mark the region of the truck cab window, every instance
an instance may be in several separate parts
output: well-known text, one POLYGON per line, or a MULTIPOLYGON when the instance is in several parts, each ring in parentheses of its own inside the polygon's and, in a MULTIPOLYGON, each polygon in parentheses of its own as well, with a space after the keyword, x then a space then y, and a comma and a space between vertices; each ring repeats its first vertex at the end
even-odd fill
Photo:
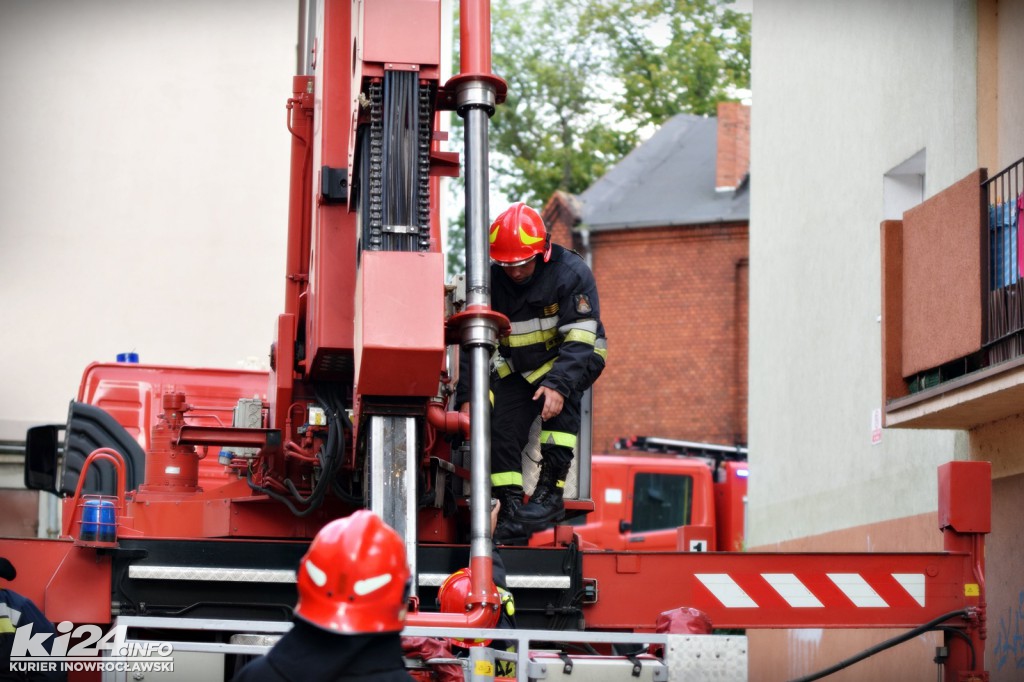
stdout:
POLYGON ((631 531, 635 533, 671 529, 690 523, 692 498, 693 480, 690 476, 656 473, 637 473, 634 480, 633 510, 631 531))

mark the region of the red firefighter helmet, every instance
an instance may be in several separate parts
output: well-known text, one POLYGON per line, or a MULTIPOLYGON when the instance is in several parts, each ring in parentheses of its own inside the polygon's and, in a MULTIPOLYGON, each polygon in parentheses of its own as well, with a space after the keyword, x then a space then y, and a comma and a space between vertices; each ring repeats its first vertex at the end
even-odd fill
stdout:
POLYGON ((542 219, 536 210, 521 202, 517 202, 501 213, 491 225, 489 236, 491 260, 505 267, 522 265, 539 254, 543 254, 545 263, 549 260, 551 252, 550 236, 547 232, 542 219))
MULTIPOLYGON (((442 584, 438 592, 438 603, 441 612, 450 613, 465 613, 467 609, 467 598, 471 592, 472 575, 469 568, 463 568, 448 576, 442 584)), ((485 646, 490 643, 491 639, 475 639, 451 638, 452 644, 466 648, 477 646, 485 646)))
POLYGON ((295 613, 304 620, 325 630, 351 634, 400 631, 403 627, 406 614, 410 576, 403 539, 373 513, 367 510, 359 510, 347 517, 332 521, 319 531, 300 562, 297 579, 298 595, 295 613))

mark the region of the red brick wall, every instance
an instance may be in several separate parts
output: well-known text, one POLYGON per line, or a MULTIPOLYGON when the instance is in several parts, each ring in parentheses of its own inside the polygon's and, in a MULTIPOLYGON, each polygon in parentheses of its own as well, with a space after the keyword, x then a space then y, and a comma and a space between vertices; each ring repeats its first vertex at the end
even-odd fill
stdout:
POLYGON ((735 189, 749 170, 750 140, 750 107, 737 102, 723 102, 718 104, 717 111, 718 124, 717 133, 716 188, 735 189))
POLYGON ((609 365, 594 389, 594 452, 608 451, 619 436, 642 435, 730 444, 747 441, 747 348, 749 231, 746 224, 628 230, 592 233, 593 267, 598 284, 603 319, 609 339, 609 365))
POLYGON ((575 248, 572 230, 579 222, 578 213, 578 200, 570 194, 559 190, 554 193, 545 206, 542 212, 542 217, 547 228, 552 236, 552 241, 567 248, 575 248))

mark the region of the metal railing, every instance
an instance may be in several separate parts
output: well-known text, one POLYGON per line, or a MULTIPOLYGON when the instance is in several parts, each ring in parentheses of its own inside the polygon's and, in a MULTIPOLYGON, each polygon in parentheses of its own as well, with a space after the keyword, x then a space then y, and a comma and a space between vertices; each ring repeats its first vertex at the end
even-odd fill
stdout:
POLYGON ((987 279, 984 301, 984 313, 986 317, 986 329, 984 346, 985 356, 984 365, 991 365, 1024 355, 1024 281, 1021 277, 1024 266, 1024 244, 1018 236, 1018 230, 1024 205, 1022 190, 1024 183, 1024 158, 984 182, 982 188, 986 203, 987 226, 983 241, 987 246, 985 252, 988 258, 987 279))

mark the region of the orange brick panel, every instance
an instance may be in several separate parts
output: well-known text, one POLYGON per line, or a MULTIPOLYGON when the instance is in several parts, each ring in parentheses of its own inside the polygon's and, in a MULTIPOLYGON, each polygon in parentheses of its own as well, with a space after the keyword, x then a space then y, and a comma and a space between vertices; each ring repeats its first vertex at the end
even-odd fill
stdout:
POLYGON ((981 183, 984 179, 984 171, 979 169, 904 214, 903 245, 903 307, 902 376, 906 377, 973 353, 982 347, 982 260, 981 245, 983 222, 981 183))
POLYGON ((896 398, 903 397, 909 393, 902 375, 901 355, 902 351, 903 301, 903 222, 898 220, 882 221, 881 227, 882 285, 882 369, 883 405, 896 398))

